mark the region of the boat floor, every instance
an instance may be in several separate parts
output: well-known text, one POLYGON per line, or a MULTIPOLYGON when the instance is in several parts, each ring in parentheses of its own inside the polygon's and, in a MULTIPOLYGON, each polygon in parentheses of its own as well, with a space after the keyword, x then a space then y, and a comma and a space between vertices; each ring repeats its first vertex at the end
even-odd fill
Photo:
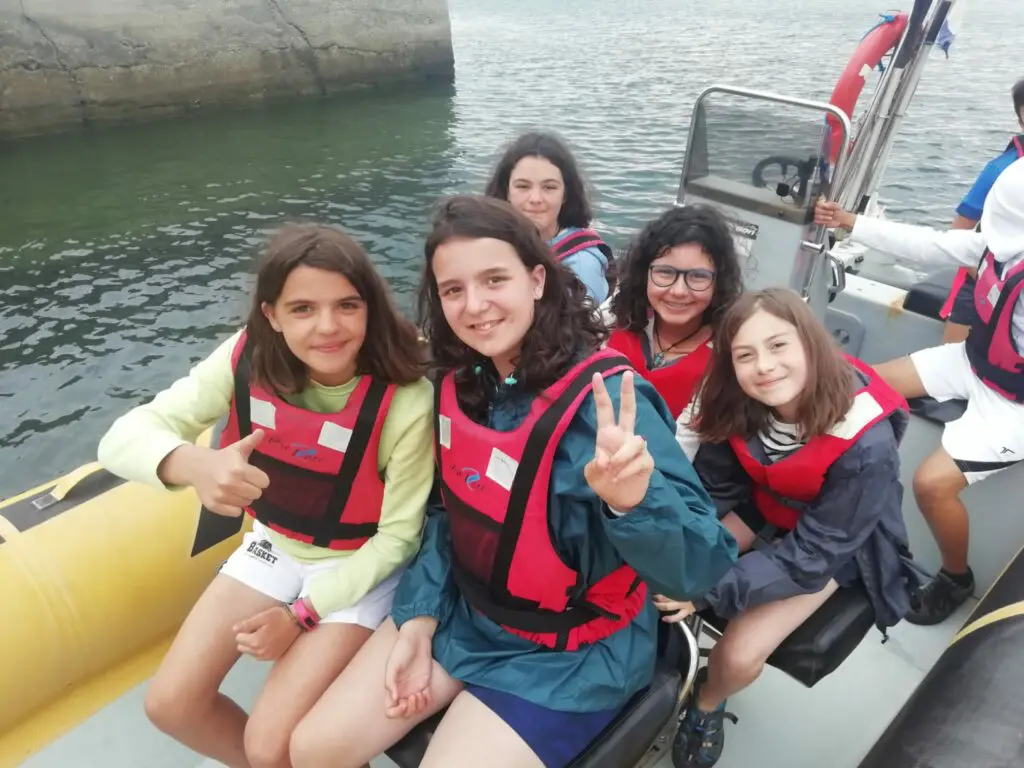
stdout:
MULTIPOLYGON (((739 717, 739 724, 727 726, 726 750, 718 768, 819 768, 827 764, 836 768, 855 768, 946 647, 975 605, 973 599, 948 621, 936 627, 916 627, 905 622, 890 631, 890 640, 883 646, 879 633, 872 631, 840 669, 810 690, 770 667, 754 685, 729 701, 729 709, 739 717)), ((144 685, 140 685, 22 764, 26 768, 63 768, 69 765, 87 765, 108 768, 193 768, 215 768, 221 764, 201 758, 158 732, 146 720, 142 706, 144 685)), ((225 691, 245 706, 251 703, 264 679, 268 666, 245 659, 232 671, 225 684, 225 691)), ((373 768, 391 768, 394 764, 384 756, 372 761, 373 768)), ((672 768, 668 755, 656 767, 672 768)))

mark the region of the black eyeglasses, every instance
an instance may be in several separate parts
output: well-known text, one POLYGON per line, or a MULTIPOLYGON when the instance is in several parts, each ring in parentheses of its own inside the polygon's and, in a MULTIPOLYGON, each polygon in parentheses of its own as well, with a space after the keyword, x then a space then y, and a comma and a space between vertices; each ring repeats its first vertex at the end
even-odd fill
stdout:
POLYGON ((697 292, 702 292, 710 288, 714 282, 716 275, 714 271, 702 268, 688 269, 680 269, 664 264, 650 265, 649 272, 651 281, 656 287, 669 288, 673 286, 681 275, 688 289, 697 292))

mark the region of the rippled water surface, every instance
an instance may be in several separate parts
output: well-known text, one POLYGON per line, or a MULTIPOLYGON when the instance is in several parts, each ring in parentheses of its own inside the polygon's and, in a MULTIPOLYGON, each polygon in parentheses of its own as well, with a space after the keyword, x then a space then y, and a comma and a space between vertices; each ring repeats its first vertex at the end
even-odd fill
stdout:
MULTIPOLYGON (((237 325, 246 304, 250 268, 264 235, 283 219, 316 218, 342 224, 365 244, 406 307, 419 273, 420 247, 430 204, 444 193, 479 190, 500 145, 528 126, 555 127, 574 144, 596 191, 600 225, 615 245, 674 198, 693 98, 710 83, 729 83, 826 100, 849 54, 886 6, 835 0, 579 0, 450 0, 456 62, 456 84, 248 111, 207 114, 170 122, 30 140, 0 146, 0 496, 12 494, 94 459, 96 441, 115 416, 169 384, 237 325)), ((1001 149, 1014 126, 1007 90, 1024 71, 1024 9, 1018 0, 974 0, 950 59, 933 56, 901 133, 882 190, 891 217, 942 225, 984 161, 1001 149)))

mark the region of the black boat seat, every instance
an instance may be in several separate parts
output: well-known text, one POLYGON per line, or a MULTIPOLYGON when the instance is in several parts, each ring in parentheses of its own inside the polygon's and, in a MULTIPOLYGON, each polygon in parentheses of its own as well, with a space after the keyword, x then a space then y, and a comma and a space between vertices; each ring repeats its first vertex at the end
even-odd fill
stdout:
POLYGON ((941 402, 929 397, 907 399, 911 414, 915 415, 941 425, 959 419, 965 411, 967 406, 967 400, 949 400, 941 402))
MULTIPOLYGON (((593 743, 570 764, 570 768, 626 768, 637 764, 658 740, 661 733, 677 714, 677 705, 682 694, 687 694, 696 670, 695 644, 691 636, 682 634, 680 627, 663 624, 659 627, 659 655, 651 685, 634 695, 614 721, 597 737, 593 743)), ((386 752, 387 756, 402 768, 417 768, 444 713, 442 712, 421 723, 403 739, 386 752)), ((671 743, 671 733, 666 740, 666 745, 671 743)))
POLYGON ((905 298, 903 305, 904 310, 938 320, 940 310, 947 300, 957 269, 956 267, 946 267, 929 274, 910 288, 905 298))
MULTIPOLYGON (((766 662, 810 688, 823 678, 835 671, 857 646, 874 625, 874 612, 866 592, 859 583, 838 589, 817 611, 784 640, 766 662)), ((721 633, 729 622, 706 610, 699 614, 700 619, 721 633)))

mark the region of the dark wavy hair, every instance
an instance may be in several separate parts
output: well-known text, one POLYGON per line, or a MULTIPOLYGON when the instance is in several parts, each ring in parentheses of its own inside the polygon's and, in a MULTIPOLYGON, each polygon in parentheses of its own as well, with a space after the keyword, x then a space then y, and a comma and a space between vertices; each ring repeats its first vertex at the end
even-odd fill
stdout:
POLYGON ((652 262, 666 251, 677 246, 692 244, 698 245, 710 256, 717 274, 713 286, 714 295, 704 314, 703 323, 715 323, 721 311, 735 300, 743 291, 742 272, 731 232, 723 216, 714 208, 704 205, 671 208, 646 225, 632 243, 618 270, 619 287, 610 304, 616 327, 639 332, 647 328, 650 305, 647 294, 649 268, 652 262))
POLYGON ((805 438, 823 435, 843 419, 851 407, 856 379, 853 367, 844 358, 842 351, 805 301, 793 290, 782 288, 773 288, 743 294, 727 309, 716 331, 711 360, 702 387, 702 393, 695 426, 703 442, 723 442, 733 436, 749 438, 767 427, 771 408, 745 394, 736 377, 731 347, 742 325, 760 309, 796 327, 807 361, 807 380, 797 406, 797 421, 805 438))
POLYGON ((552 132, 528 132, 518 137, 505 151, 495 167, 485 190, 486 196, 507 201, 511 176, 516 165, 525 157, 542 157, 557 167, 562 175, 564 187, 563 203, 558 216, 558 228, 574 227, 588 228, 593 217, 586 182, 572 153, 564 141, 552 132))
POLYGON ((1011 95, 1013 102, 1016 115, 1019 121, 1024 122, 1024 77, 1015 83, 1011 91, 1011 95))
POLYGON ((387 285, 377 272, 363 248, 348 235, 335 227, 311 223, 285 225, 271 238, 259 265, 255 291, 246 326, 247 334, 252 346, 252 373, 255 381, 280 393, 294 393, 306 388, 309 379, 307 367, 289 349, 282 335, 273 329, 262 310, 262 305, 276 302, 290 273, 301 265, 340 274, 350 282, 364 301, 367 309, 367 332, 356 360, 357 372, 390 384, 411 384, 426 373, 425 355, 415 326, 396 309, 387 285))
POLYGON ((586 298, 585 288, 568 269, 558 264, 532 221, 505 202, 482 196, 455 196, 441 203, 436 212, 425 245, 425 266, 418 299, 420 325, 431 346, 434 366, 441 375, 454 370, 460 405, 476 418, 485 412, 499 378, 491 360, 460 341, 445 319, 432 266, 433 257, 438 247, 454 238, 501 240, 512 245, 526 269, 544 266, 546 275, 543 293, 536 305, 532 324, 523 339, 515 376, 519 384, 535 392, 550 386, 572 368, 584 354, 597 350, 607 337, 607 330, 586 298))

